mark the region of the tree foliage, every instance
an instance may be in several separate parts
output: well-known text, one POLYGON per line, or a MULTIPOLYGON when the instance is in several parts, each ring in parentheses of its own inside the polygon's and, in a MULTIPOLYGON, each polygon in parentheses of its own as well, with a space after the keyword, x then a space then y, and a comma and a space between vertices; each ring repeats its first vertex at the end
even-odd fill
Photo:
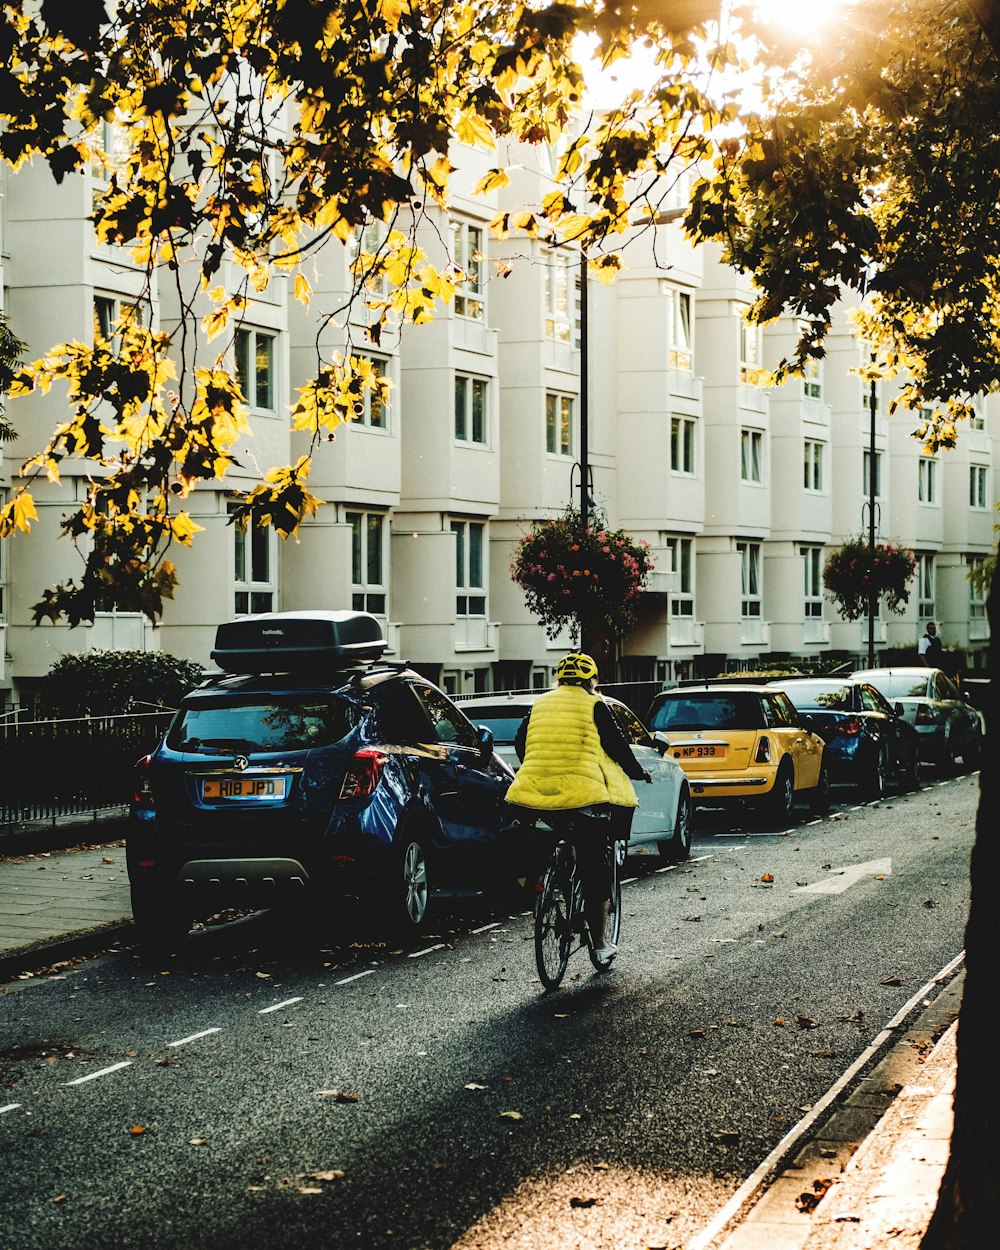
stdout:
MULTIPOLYGON (((632 201, 641 193, 650 212, 669 187, 649 190, 668 169, 708 155, 707 125, 717 112, 692 78, 694 45, 679 28, 718 9, 702 0, 680 5, 413 0, 235 0, 212 6, 185 0, 117 0, 116 4, 8 1, 0 29, 5 65, 0 83, 0 153, 13 167, 44 159, 57 180, 96 164, 107 172, 92 218, 99 243, 118 249, 146 274, 144 293, 109 340, 55 345, 14 377, 12 396, 65 387, 70 413, 23 469, 27 479, 0 513, 0 536, 29 530, 36 518, 30 480, 40 474, 56 481, 69 460, 95 465, 86 497, 62 526, 84 555, 82 579, 49 589, 35 608, 35 620, 89 620, 103 596, 157 619, 177 583, 168 548, 191 543, 198 528, 184 508, 191 490, 240 466, 233 444, 248 431, 246 402, 232 369, 233 337, 255 295, 284 280, 304 305, 312 298, 308 261, 320 248, 348 244, 369 222, 383 223, 386 237, 376 251, 359 254, 343 305, 321 311, 324 322, 343 324, 352 302, 367 303, 374 343, 387 324, 422 323, 451 301, 469 277, 460 264, 433 265, 416 237, 428 206, 447 207, 454 139, 498 154, 478 190, 499 189, 509 181, 501 144, 554 145, 561 159, 555 189, 542 203, 500 215, 493 227, 591 251, 595 274, 611 279, 618 263, 605 243, 628 230, 632 201), (603 119, 582 118, 583 78, 573 41, 581 31, 599 38, 610 64, 640 35, 655 40, 665 67, 660 91, 603 119), (175 331, 158 330, 140 305, 152 304, 157 283, 173 288, 182 313, 175 331), (117 128, 113 152, 101 146, 105 122, 117 128)), ((386 384, 351 350, 323 354, 317 341, 317 368, 291 407, 292 428, 307 435, 311 450, 289 466, 262 467, 257 484, 240 494, 234 524, 271 526, 287 538, 322 502, 307 488, 312 449, 358 411, 368 391, 384 399, 386 384)))

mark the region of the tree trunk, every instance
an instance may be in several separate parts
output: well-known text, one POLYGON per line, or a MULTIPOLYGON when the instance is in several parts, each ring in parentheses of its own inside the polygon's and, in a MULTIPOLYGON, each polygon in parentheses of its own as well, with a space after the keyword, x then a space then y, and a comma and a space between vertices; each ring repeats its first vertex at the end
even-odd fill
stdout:
POLYGON ((980 794, 971 864, 970 904, 965 936, 965 981, 957 1033, 957 1075, 954 1099, 954 1122, 949 1159, 938 1195, 937 1204, 921 1244, 921 1250, 979 1250, 996 1243, 1000 1221, 1000 1169, 997 1165, 997 1144, 1000 1131, 1000 1076, 996 1046, 995 999, 1000 963, 1000 915, 995 897, 1000 876, 1000 818, 997 777, 989 748, 996 737, 996 709, 1000 644, 1000 575, 993 576, 987 607, 991 633, 988 690, 985 704, 986 738, 980 774, 980 794))

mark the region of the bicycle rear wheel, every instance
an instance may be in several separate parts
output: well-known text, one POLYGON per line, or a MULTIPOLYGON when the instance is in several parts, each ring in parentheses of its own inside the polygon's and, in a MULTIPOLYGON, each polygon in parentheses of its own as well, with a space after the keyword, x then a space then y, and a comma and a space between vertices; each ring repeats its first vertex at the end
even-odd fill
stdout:
MULTIPOLYGON (((618 848, 616 843, 611 850, 613 869, 613 881, 607 925, 607 941, 614 946, 618 946, 621 929, 621 886, 618 869, 619 865, 618 848)), ((588 931, 588 950, 593 966, 599 971, 609 970, 613 959, 602 960, 597 957, 594 943, 588 931)))
POLYGON ((540 980, 546 989, 556 989, 561 982, 567 968, 572 942, 571 913, 572 903, 572 881, 557 859, 545 871, 542 878, 540 892, 536 901, 534 939, 536 965, 540 980))

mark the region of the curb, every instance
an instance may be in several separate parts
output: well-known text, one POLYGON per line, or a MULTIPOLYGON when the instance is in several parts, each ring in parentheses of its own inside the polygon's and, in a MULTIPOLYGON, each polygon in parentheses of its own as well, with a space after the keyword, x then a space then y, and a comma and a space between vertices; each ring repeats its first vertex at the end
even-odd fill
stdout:
POLYGON ((130 918, 124 917, 119 921, 106 923, 74 934, 36 942, 0 955, 0 981, 9 981, 17 978, 23 973, 44 968, 61 961, 97 954, 117 941, 130 942, 134 936, 134 924, 130 918))

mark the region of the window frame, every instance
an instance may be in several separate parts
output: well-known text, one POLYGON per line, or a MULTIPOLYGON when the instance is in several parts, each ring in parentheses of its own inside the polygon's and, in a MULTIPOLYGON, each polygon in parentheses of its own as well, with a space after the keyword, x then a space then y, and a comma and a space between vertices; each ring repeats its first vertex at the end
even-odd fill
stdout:
POLYGON ((917 585, 918 615, 921 619, 936 619, 936 570, 934 553, 928 552, 919 552, 917 556, 916 581, 917 585))
POLYGON ((695 581, 694 537, 685 535, 667 535, 664 544, 669 556, 669 572, 678 576, 677 590, 670 592, 670 618, 694 619, 695 614, 695 600, 696 596, 695 581))
POLYGON ((740 431, 740 479, 742 483, 752 485, 763 485, 765 472, 764 463, 764 435, 762 430, 743 426, 740 431))
POLYGON ((351 530, 351 592, 352 610, 369 612, 374 616, 388 617, 387 537, 388 533, 387 514, 378 510, 346 507, 344 513, 344 520, 351 530), (377 521, 377 535, 374 550, 372 544, 372 524, 377 521))
POLYGON ((740 381, 746 385, 758 386, 763 370, 763 350, 762 327, 747 320, 745 313, 749 310, 749 305, 743 305, 738 314, 740 322, 740 381))
MULTIPOLYGON (((276 535, 273 526, 248 527, 246 533, 236 523, 231 523, 234 536, 233 592, 234 616, 256 615, 260 613, 274 611, 277 598, 276 569, 276 535)), ((227 513, 231 516, 236 507, 235 503, 227 503, 227 513)))
POLYGON ((759 620, 763 617, 761 580, 762 570, 762 543, 742 540, 735 545, 741 558, 741 619, 746 620, 759 620))
POLYGON ((469 446, 486 447, 490 446, 490 390, 489 379, 457 371, 454 376, 453 389, 454 404, 453 409, 454 423, 452 432, 456 442, 469 446), (478 417, 480 437, 476 437, 477 416, 475 399, 477 392, 482 396, 478 417), (459 411, 459 390, 464 392, 461 415, 459 411))
POLYGON ((825 441, 806 438, 803 445, 803 489, 811 493, 822 494, 825 490, 825 441))
POLYGON ((927 506, 934 506, 938 503, 937 480, 937 460, 923 455, 918 462, 918 502, 927 506))
POLYGON ((545 396, 545 446, 546 454, 566 458, 573 457, 575 441, 575 396, 565 392, 547 390, 545 396))
POLYGON ((804 618, 809 619, 823 619, 823 590, 824 548, 820 545, 803 543, 800 547, 800 554, 803 559, 804 618))
POLYGON ((694 300, 692 291, 676 287, 670 287, 670 332, 669 361, 671 368, 684 372, 693 372, 694 341, 694 300))
POLYGON ((545 255, 545 263, 543 289, 543 305, 546 340, 553 342, 573 346, 575 341, 575 324, 577 277, 576 257, 564 251, 550 249, 545 255), (560 309, 560 300, 565 304, 560 309))
POLYGON ((672 414, 670 420, 669 450, 670 473, 693 478, 697 473, 697 418, 680 414, 672 414))
POLYGON ((487 554, 487 526, 484 520, 452 517, 449 521, 449 528, 455 536, 455 599, 456 619, 487 618, 488 597, 486 560, 487 554))
POLYGON ((456 289, 453 302, 455 315, 468 320, 481 323, 485 321, 485 231, 482 225, 463 219, 451 218, 452 260, 454 267, 467 278, 456 289))
MULTIPOLYGON (((987 605, 988 589, 977 585, 969 578, 969 620, 985 621, 987 614, 987 605)), ((968 572, 981 569, 985 561, 985 556, 966 556, 966 564, 968 572)))
POLYGON ((278 333, 254 326, 241 325, 235 331, 233 345, 236 379, 244 396, 249 410, 266 415, 277 415, 277 353, 278 333), (263 404, 259 402, 260 366, 259 354, 260 344, 268 343, 267 402, 263 404), (241 343, 246 343, 246 359, 242 361, 241 343), (251 361, 253 365, 252 371, 253 389, 252 395, 248 389, 251 378, 251 361))
POLYGON ((969 504, 971 508, 982 510, 988 509, 989 505, 988 498, 988 470, 986 465, 972 464, 969 468, 969 504))

